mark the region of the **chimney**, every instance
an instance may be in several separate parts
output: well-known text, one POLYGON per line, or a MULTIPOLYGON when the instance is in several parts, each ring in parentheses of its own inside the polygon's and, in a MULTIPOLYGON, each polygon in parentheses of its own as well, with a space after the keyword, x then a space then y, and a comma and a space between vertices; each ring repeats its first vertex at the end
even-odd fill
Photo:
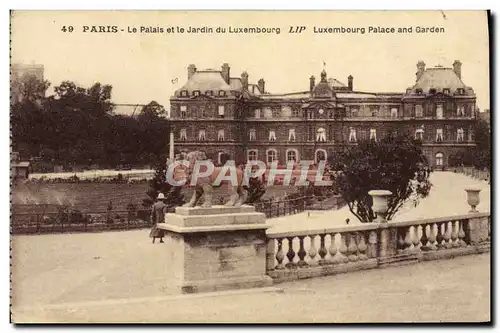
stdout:
POLYGON ((350 75, 348 77, 348 87, 349 91, 353 91, 353 77, 354 76, 350 75))
POLYGON ((418 81, 425 70, 425 63, 422 61, 418 61, 417 66, 416 81, 418 81))
POLYGON ((221 68, 221 74, 225 82, 228 84, 230 83, 230 68, 228 64, 226 63, 224 63, 221 68))
POLYGON ((258 85, 259 89, 263 95, 265 92, 265 82, 263 78, 261 78, 260 80, 259 78, 258 85))
POLYGON ((248 90, 248 74, 245 70, 241 75, 241 79, 243 88, 244 90, 248 90))
POLYGON ((461 78, 461 68, 462 64, 459 60, 455 60, 453 64, 453 70, 458 77, 460 80, 461 78))
POLYGON ((195 72, 196 74, 197 69, 195 65, 194 64, 190 64, 188 67, 188 81, 194 74, 195 72))
POLYGON ((316 77, 312 76, 310 78, 310 91, 312 92, 315 86, 315 78, 316 77))

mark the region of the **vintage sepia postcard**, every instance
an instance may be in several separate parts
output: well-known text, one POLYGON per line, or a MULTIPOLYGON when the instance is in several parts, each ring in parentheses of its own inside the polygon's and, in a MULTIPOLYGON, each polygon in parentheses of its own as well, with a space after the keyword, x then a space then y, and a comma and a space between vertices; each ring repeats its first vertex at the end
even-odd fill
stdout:
POLYGON ((491 226, 490 13, 483 11, 15 11, 11 11, 10 115, 11 127, 11 323, 412 323, 491 322, 490 269, 491 226))

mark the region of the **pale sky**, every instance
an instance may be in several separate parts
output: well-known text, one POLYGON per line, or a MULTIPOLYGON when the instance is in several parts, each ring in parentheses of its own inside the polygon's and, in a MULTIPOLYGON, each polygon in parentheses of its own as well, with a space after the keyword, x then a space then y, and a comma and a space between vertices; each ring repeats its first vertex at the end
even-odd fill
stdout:
POLYGON ((87 87, 96 82, 113 85, 112 101, 116 103, 145 104, 154 99, 169 109, 169 97, 187 81, 187 65, 194 63, 199 70, 210 68, 220 69, 223 62, 229 63, 232 77, 239 77, 244 69, 248 72, 250 82, 255 83, 261 78, 265 78, 267 91, 277 93, 309 90, 309 76, 314 75, 318 80, 325 61, 327 74, 347 84, 347 75, 354 75, 354 90, 373 92, 403 92, 415 83, 416 62, 422 59, 428 67, 439 65, 451 67, 455 59, 462 62, 462 81, 475 90, 479 109, 489 109, 489 47, 486 11, 431 11, 413 12, 409 11, 349 12, 327 11, 208 12, 130 11, 74 12, 64 11, 24 12, 16 11, 12 16, 11 38, 12 42, 11 59, 13 63, 36 63, 45 65, 45 76, 54 86, 67 79, 87 87), (257 35, 251 34, 127 34, 128 27, 149 27, 226 27, 280 27, 280 34, 257 35), (313 34, 314 26, 321 28, 328 27, 343 27, 348 28, 376 26, 393 27, 413 27, 413 34, 331 34, 313 34), (82 33, 83 25, 118 25, 119 33, 82 33), (445 27, 445 34, 416 34, 416 26, 445 27), (303 34, 288 34, 289 26, 307 26, 303 34), (73 25, 73 33, 62 32, 61 27, 73 25), (171 83, 177 77, 177 83, 171 83))

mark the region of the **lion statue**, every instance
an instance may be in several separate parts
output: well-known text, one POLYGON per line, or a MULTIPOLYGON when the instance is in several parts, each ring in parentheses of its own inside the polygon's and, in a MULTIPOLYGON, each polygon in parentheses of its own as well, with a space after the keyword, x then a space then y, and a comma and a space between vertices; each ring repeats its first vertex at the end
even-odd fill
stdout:
POLYGON ((227 181, 222 181, 220 185, 216 186, 213 185, 223 168, 224 167, 215 167, 213 172, 207 177, 198 178, 195 185, 190 185, 193 169, 196 162, 197 161, 209 160, 204 152, 196 151, 186 153, 184 159, 189 161, 189 167, 186 171, 185 176, 186 182, 186 186, 193 186, 194 188, 193 194, 190 200, 182 207, 196 207, 203 197, 203 203, 200 207, 208 208, 212 206, 213 187, 227 186, 227 190, 230 195, 230 200, 224 205, 230 207, 239 207, 246 202, 248 195, 246 188, 243 185, 243 178, 244 172, 240 169, 235 167, 237 184, 232 184, 227 181))

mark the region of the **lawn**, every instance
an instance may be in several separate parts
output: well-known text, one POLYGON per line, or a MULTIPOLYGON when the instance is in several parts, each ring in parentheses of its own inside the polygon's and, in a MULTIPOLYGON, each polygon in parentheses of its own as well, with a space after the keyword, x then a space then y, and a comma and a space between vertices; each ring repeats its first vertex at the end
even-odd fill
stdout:
MULTIPOLYGON (((110 200, 114 210, 126 210, 127 204, 132 203, 141 208, 142 201, 147 197, 146 194, 148 187, 148 183, 138 183, 134 184, 122 183, 118 184, 106 183, 30 183, 26 184, 20 184, 12 187, 12 203, 15 204, 61 204, 70 205, 79 210, 87 212, 106 211, 110 200)), ((292 186, 280 186, 276 185, 268 188, 264 197, 273 197, 282 198, 287 194, 296 191, 296 188, 292 186)), ((215 197, 225 196, 225 188, 218 188, 214 191, 215 197)), ((186 188, 185 195, 186 200, 189 198, 190 190, 186 188)))

